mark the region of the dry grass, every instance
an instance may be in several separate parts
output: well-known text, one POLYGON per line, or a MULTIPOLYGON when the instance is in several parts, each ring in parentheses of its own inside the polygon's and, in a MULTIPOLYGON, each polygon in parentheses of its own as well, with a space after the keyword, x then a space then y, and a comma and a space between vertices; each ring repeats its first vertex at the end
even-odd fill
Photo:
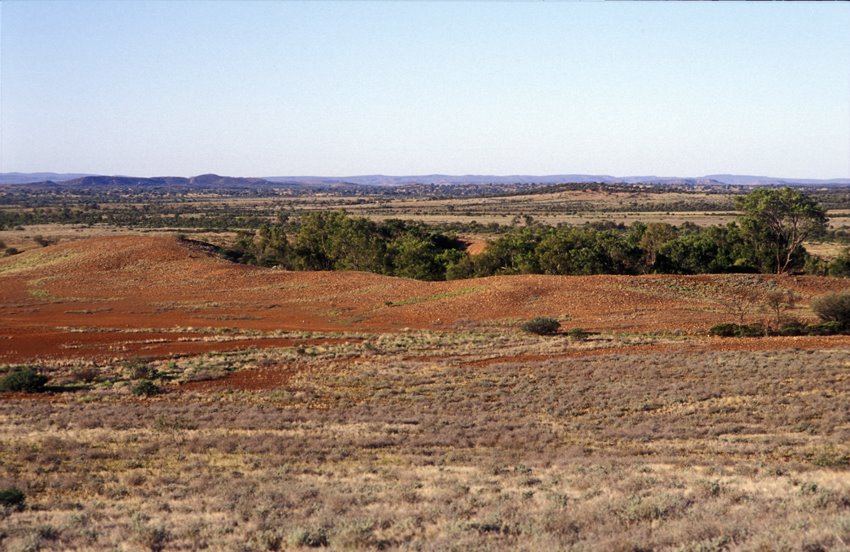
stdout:
POLYGON ((28 496, 25 510, 0 513, 3 549, 280 550, 322 545, 338 550, 841 550, 850 544, 850 418, 850 357, 846 350, 742 352, 711 351, 679 337, 597 335, 580 344, 564 337, 538 338, 507 329, 362 335, 336 343, 182 357, 149 362, 170 392, 150 400, 131 397, 126 365, 55 363, 45 369, 75 389, 41 400, 5 397, 0 404, 0 487, 18 485, 28 496), (286 374, 273 385, 248 391, 236 385, 243 374, 286 374), (206 370, 209 377, 226 376, 217 387, 195 390, 189 382, 206 370), (668 347, 661 353, 640 347, 668 347))

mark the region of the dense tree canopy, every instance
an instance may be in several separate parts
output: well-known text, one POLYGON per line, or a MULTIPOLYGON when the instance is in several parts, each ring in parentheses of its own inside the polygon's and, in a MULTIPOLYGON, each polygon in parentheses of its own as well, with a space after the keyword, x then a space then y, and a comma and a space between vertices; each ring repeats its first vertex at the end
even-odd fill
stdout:
POLYGON ((428 280, 444 280, 450 267, 466 258, 463 243, 453 237, 435 232, 420 224, 396 220, 377 223, 364 218, 351 217, 342 212, 318 212, 304 215, 292 237, 288 238, 283 225, 264 225, 254 232, 244 232, 226 254, 231 259, 246 263, 300 270, 358 270, 428 280))

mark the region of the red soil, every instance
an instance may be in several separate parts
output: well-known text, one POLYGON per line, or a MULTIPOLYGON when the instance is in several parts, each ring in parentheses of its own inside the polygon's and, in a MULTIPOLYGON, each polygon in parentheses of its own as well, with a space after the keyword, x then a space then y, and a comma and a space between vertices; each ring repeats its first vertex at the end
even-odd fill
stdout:
MULTIPOLYGON (((348 331, 383 332, 406 328, 441 329, 491 324, 510 324, 539 315, 568 318, 566 325, 593 330, 644 332, 677 331, 700 332, 717 323, 735 320, 718 298, 735 299, 740 290, 776 285, 797 291, 805 300, 816 294, 848 288, 848 281, 828 278, 727 275, 685 276, 507 276, 447 282, 424 282, 357 272, 294 272, 235 265, 168 237, 124 236, 69 242, 0 259, 0 363, 22 362, 38 358, 99 358, 137 355, 156 356, 252 346, 281 346, 287 340, 259 339, 251 341, 177 341, 207 333, 202 328, 231 328, 261 330, 348 331), (192 330, 188 333, 162 332, 175 327, 192 330), (145 333, 125 333, 137 329, 154 329, 145 333)), ((711 342, 717 347, 841 347, 847 342, 833 338, 806 338, 802 340, 770 339, 711 342)))
POLYGON ((134 357, 162 358, 174 355, 197 354, 214 351, 223 351, 269 347, 289 347, 297 345, 318 345, 341 340, 315 339, 299 339, 272 337, 222 337, 217 335, 197 332, 187 333, 140 331, 129 332, 102 330, 87 332, 72 332, 65 329, 33 326, 23 326, 15 328, 0 327, 0 363, 69 358, 84 358, 95 360, 124 359, 134 357))
POLYGON ((485 240, 477 239, 470 239, 466 248, 466 252, 473 256, 478 255, 484 252, 487 246, 487 242, 485 240))

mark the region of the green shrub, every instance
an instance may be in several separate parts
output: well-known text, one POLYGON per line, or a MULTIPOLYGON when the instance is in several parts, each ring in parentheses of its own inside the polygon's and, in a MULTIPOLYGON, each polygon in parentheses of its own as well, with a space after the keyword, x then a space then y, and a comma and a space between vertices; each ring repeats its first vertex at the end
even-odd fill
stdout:
POLYGON ((763 324, 759 323, 755 323, 751 324, 744 324, 740 325, 739 333, 739 337, 761 337, 767 335, 767 328, 763 324))
POLYGON ((48 380, 46 376, 39 374, 30 368, 18 368, 0 379, 0 392, 26 392, 33 393, 43 391, 48 380))
POLYGON ((15 487, 7 487, 9 488, 0 489, 0 505, 19 510, 23 510, 26 498, 24 493, 19 489, 15 487))
POLYGON ((781 325, 779 329, 775 332, 781 336, 800 336, 809 335, 811 330, 811 326, 799 321, 791 321, 781 325))
POLYGON ((850 291, 842 291, 844 292, 826 294, 817 298, 813 299, 811 305, 814 312, 824 322, 834 322, 840 325, 841 329, 845 331, 850 329, 850 291))
POLYGON ((829 322, 824 322, 820 324, 813 324, 808 326, 808 335, 822 336, 823 335, 834 335, 842 333, 842 326, 839 322, 831 321, 829 322))
POLYGON ((713 336, 726 337, 735 337, 737 329, 739 325, 732 323, 722 323, 714 326, 709 329, 709 334, 713 336))
POLYGON ((709 330, 709 334, 713 336, 728 337, 758 337, 766 335, 766 329, 764 325, 760 323, 748 324, 723 323, 714 326, 709 330))
POLYGON ((131 391, 133 395, 139 396, 143 396, 148 397, 157 395, 162 393, 164 391, 150 380, 142 380, 133 387, 131 391))
POLYGON ((541 335, 556 335, 560 327, 560 322, 554 318, 548 317, 536 317, 522 325, 522 329, 530 333, 541 335))

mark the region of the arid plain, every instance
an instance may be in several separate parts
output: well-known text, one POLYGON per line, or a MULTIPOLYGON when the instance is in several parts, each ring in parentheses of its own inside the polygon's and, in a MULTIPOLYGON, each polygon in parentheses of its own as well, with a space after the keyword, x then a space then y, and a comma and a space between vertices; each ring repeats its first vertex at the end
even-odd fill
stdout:
MULTIPOLYGON (((316 547, 344 550, 843 550, 850 545, 850 336, 723 338, 707 335, 712 324, 771 319, 765 298, 772 290, 793 291, 799 298, 789 314, 812 321, 811 298, 849 288, 845 278, 783 275, 504 276, 431 283, 360 272, 299 272, 234 264, 169 229, 53 226, 6 230, 0 237, 24 252, 0 259, 0 366, 33 366, 49 377, 48 392, 0 394, 0 487, 14 486, 26 494, 25 506, 0 512, 0 547, 7 549, 277 550, 316 547), (520 324, 538 315, 557 318, 563 329, 557 336, 524 333, 520 324), (62 238, 41 248, 30 243, 33 231, 62 238), (134 394, 140 380, 155 381, 159 394, 134 394)), ((503 216, 544 215, 559 207, 545 202, 503 216)), ((227 233, 195 231, 192 239, 224 240, 227 233)), ((667 216, 655 210, 644 219, 667 216)))

